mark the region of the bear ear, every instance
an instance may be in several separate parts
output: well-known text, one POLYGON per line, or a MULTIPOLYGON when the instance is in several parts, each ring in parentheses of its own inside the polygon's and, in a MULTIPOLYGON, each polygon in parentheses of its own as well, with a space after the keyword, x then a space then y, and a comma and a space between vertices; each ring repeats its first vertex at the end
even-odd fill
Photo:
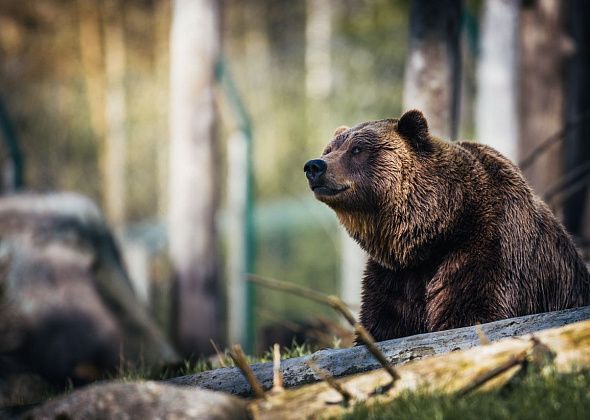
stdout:
POLYGON ((411 140, 415 144, 428 139, 429 134, 427 121, 423 113, 417 110, 410 110, 403 114, 398 121, 397 128, 398 133, 408 140, 411 140))
POLYGON ((350 128, 346 126, 340 126, 335 130, 333 135, 334 137, 337 136, 346 131, 350 128))

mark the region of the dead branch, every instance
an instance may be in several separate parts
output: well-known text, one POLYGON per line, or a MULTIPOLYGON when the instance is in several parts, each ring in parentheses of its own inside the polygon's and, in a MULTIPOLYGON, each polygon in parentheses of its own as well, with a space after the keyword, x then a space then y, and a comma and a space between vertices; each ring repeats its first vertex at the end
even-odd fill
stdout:
POLYGON ((340 313, 354 329, 359 338, 384 369, 389 373, 394 383, 399 377, 385 356, 375 345, 375 341, 368 331, 359 323, 357 322, 352 313, 343 301, 335 295, 328 295, 297 285, 273 279, 265 278, 255 275, 249 275, 249 279, 258 284, 271 288, 298 295, 330 306, 340 313))
POLYGON ((224 356, 212 338, 210 338, 210 342, 215 352, 218 359, 219 363, 221 367, 227 367, 224 360, 224 356))
POLYGON ((273 392, 280 392, 284 390, 283 385, 283 379, 281 371, 281 361, 280 348, 279 344, 275 343, 273 347, 273 392))
POLYGON ((250 366, 244 353, 239 345, 234 345, 231 350, 229 354, 244 376, 252 389, 253 393, 256 398, 265 399, 265 394, 262 387, 255 376, 250 366))
POLYGON ((342 400, 345 405, 349 403, 353 398, 352 394, 339 384, 329 373, 322 369, 317 366, 311 359, 305 362, 318 376, 322 380, 326 382, 331 387, 335 390, 342 396, 342 400))

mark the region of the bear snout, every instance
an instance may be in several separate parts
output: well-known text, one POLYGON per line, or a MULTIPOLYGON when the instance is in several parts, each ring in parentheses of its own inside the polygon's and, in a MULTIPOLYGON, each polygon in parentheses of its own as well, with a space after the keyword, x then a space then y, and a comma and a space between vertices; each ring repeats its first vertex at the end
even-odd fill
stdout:
POLYGON ((325 161, 321 159, 313 159, 309 161, 304 165, 304 171, 307 178, 310 182, 315 182, 326 172, 327 166, 325 161))

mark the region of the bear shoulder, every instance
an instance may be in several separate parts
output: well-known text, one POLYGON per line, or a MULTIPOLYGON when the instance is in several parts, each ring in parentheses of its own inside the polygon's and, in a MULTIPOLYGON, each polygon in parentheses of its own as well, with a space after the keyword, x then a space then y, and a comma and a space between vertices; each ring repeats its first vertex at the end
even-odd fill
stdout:
POLYGON ((493 148, 484 144, 468 141, 462 141, 455 143, 458 147, 470 154, 486 174, 488 179, 491 180, 494 187, 508 188, 513 193, 531 195, 532 191, 526 182, 520 170, 516 164, 493 148))
POLYGON ((490 146, 472 141, 458 141, 456 145, 472 154, 477 160, 484 164, 490 165, 495 163, 497 165, 507 166, 519 172, 518 167, 509 159, 490 146))

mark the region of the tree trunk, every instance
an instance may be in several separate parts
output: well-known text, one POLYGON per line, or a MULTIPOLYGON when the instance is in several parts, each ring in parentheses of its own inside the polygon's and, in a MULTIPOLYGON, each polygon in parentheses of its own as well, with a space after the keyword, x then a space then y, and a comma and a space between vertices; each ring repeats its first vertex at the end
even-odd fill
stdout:
POLYGON ((340 297, 351 309, 354 315, 358 317, 360 311, 362 290, 362 280, 368 256, 343 227, 339 227, 340 237, 340 297))
MULTIPOLYGON (((588 165, 590 161, 590 21, 590 3, 586 1, 573 0, 568 3, 566 28, 569 28, 569 34, 574 43, 574 52, 567 66, 567 88, 566 121, 577 121, 566 134, 564 169, 570 171, 583 165, 588 165)), ((585 172, 586 184, 582 180, 574 181, 579 183, 579 188, 564 202, 564 218, 567 229, 587 245, 590 240, 590 190, 588 182, 588 171, 585 172)))
POLYGON ((430 130, 434 135, 449 139, 455 139, 457 135, 459 114, 460 66, 460 33, 462 0, 412 0, 410 14, 410 31, 409 52, 406 66, 404 92, 404 109, 417 108, 425 114, 429 122, 430 130))
POLYGON ((84 75, 86 99, 88 107, 91 126, 98 141, 104 141, 105 127, 105 84, 101 28, 101 13, 99 5, 93 0, 78 0, 79 26, 79 42, 80 56, 84 75))
POLYGON ((331 92, 332 88, 331 42, 332 38, 332 0, 306 0, 306 41, 305 60, 306 74, 305 78, 306 88, 306 95, 308 99, 317 100, 326 99, 331 92))
POLYGON ((248 149, 247 140, 243 132, 236 130, 228 139, 227 148, 228 176, 227 189, 227 218, 228 222, 227 231, 228 245, 227 249, 228 313, 228 339, 231 344, 238 343, 246 347, 249 341, 247 336, 248 330, 248 294, 246 250, 248 245, 246 238, 246 215, 248 203, 248 161, 248 149))
MULTIPOLYGON (((153 22, 155 34, 155 42, 153 48, 155 59, 155 67, 154 76, 157 84, 164 87, 157 92, 157 100, 161 103, 166 103, 168 92, 169 64, 169 42, 171 11, 171 0, 157 0, 154 6, 152 23, 153 22)), ((159 107, 158 114, 159 123, 157 129, 158 130, 157 149, 158 151, 155 164, 157 175, 158 188, 157 189, 157 214, 159 218, 164 219, 167 213, 168 187, 168 161, 169 155, 168 151, 169 145, 167 133, 168 133, 169 109, 166 107, 159 107)))
POLYGON ((126 121, 125 73, 126 63, 123 11, 123 3, 118 0, 109 0, 104 3, 105 11, 103 21, 105 40, 106 91, 105 110, 105 119, 106 125, 104 149, 102 155, 102 159, 104 206, 109 222, 114 226, 116 231, 120 231, 125 221, 126 195, 126 156, 127 152, 126 121))
MULTIPOLYGON (((520 129, 520 137, 519 158, 524 159, 544 141, 563 127, 564 93, 563 65, 564 61, 563 45, 564 41, 562 25, 561 0, 539 0, 522 8, 520 31, 521 40, 520 51, 520 97, 519 101, 520 129)), ((562 146, 562 142, 556 142, 527 167, 522 168, 524 175, 537 193, 543 194, 556 182, 560 179, 562 146)))
POLYGON ((485 4, 481 34, 481 50, 477 70, 476 131, 476 137, 477 141, 490 145, 515 162, 517 158, 518 144, 517 83, 518 29, 520 3, 512 0, 487 0, 485 4))
POLYGON ((176 0, 173 6, 171 38, 171 99, 170 108, 171 138, 170 151, 169 218, 168 222, 169 250, 175 277, 175 293, 174 315, 177 344, 185 356, 211 353, 210 338, 218 340, 221 335, 220 303, 215 216, 218 205, 219 178, 217 172, 215 141, 215 130, 216 116, 214 100, 215 65, 220 49, 219 10, 218 2, 214 0, 176 0))

